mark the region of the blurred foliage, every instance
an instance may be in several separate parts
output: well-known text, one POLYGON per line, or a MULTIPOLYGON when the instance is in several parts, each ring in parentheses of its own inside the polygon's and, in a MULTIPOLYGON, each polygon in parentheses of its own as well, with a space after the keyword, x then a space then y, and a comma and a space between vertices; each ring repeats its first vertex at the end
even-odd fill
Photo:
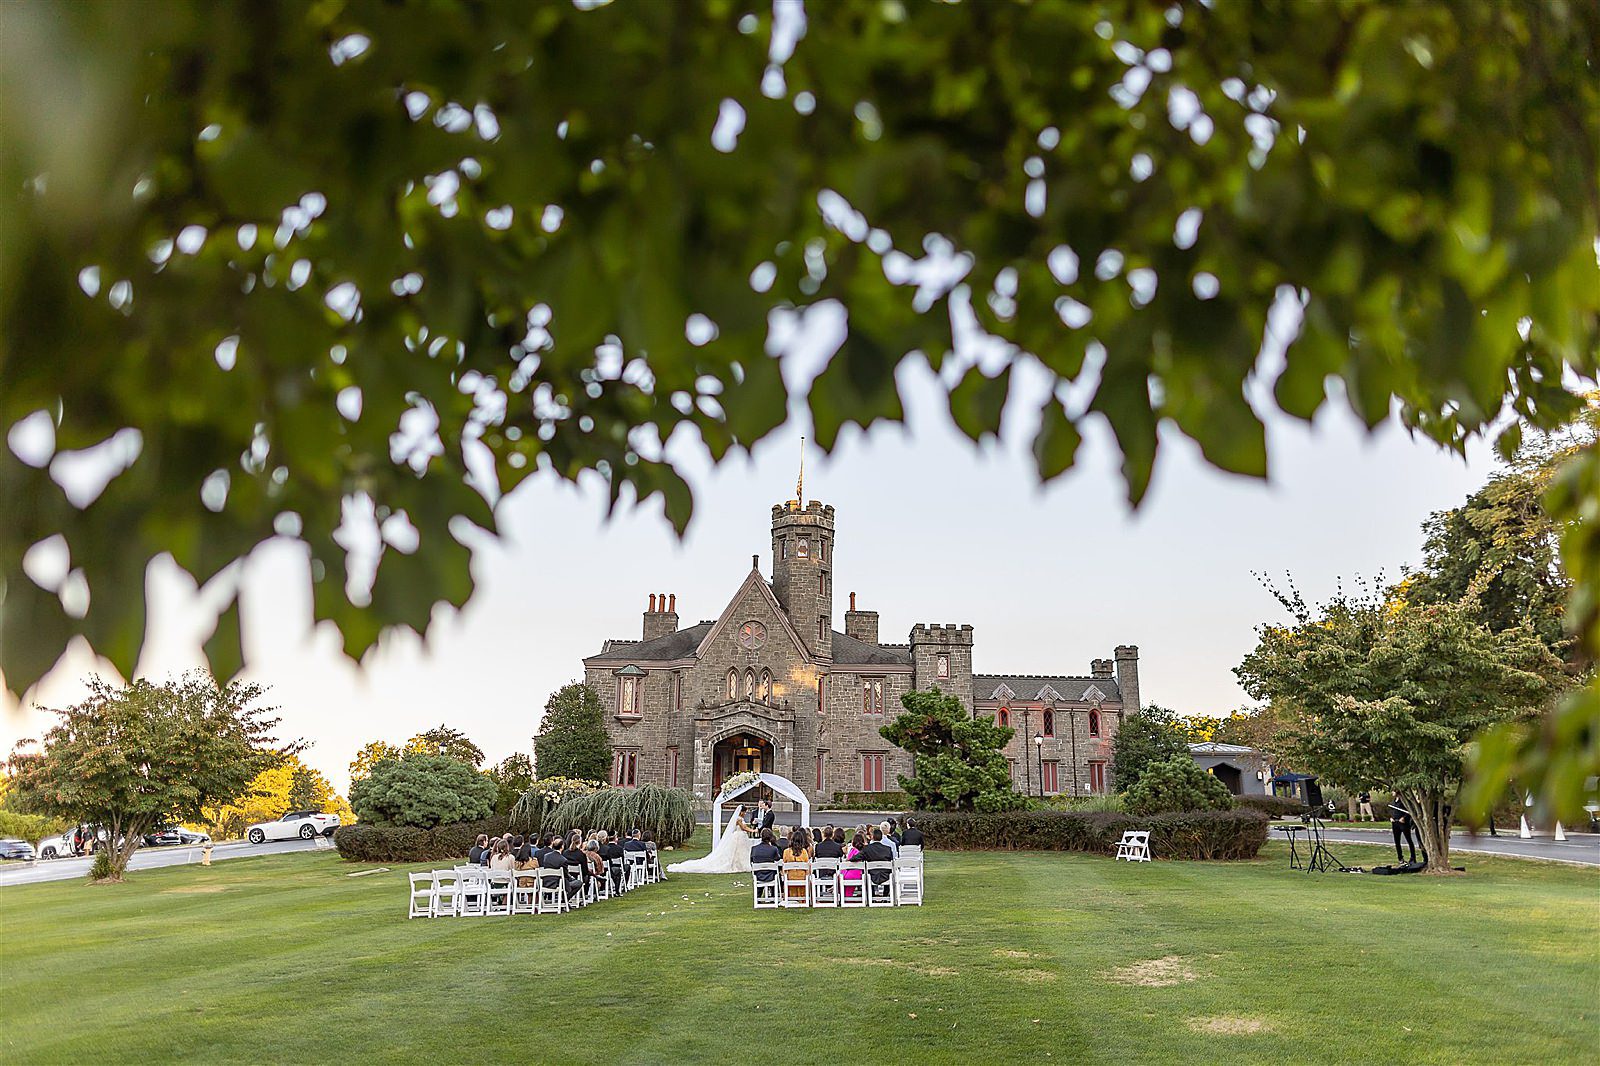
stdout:
MULTIPOLYGON (((1147 491, 1163 425, 1192 439, 1218 468, 1261 477, 1268 465, 1262 420, 1245 395, 1272 309, 1288 355, 1266 402, 1303 419, 1337 397, 1372 426, 1390 416, 1457 450, 1507 411, 1538 427, 1563 423, 1577 407, 1565 381, 1595 371, 1600 301, 1594 241, 1600 226, 1600 8, 1577 0, 1460 0, 1456 3, 924 2, 849 0, 772 9, 753 0, 612 3, 324 0, 315 3, 85 0, 75 4, 0 4, 0 424, 12 447, 0 450, 0 668, 12 693, 23 693, 78 635, 130 676, 144 638, 145 566, 160 554, 231 593, 239 561, 273 536, 297 542, 309 560, 315 618, 334 621, 355 658, 396 625, 424 633, 439 605, 461 606, 473 591, 469 544, 495 531, 498 500, 531 473, 600 475, 617 499, 656 497, 681 531, 693 501, 659 443, 677 434, 718 460, 782 424, 789 399, 773 317, 828 304, 848 317, 844 342, 804 394, 818 444, 831 450, 843 427, 902 418, 894 369, 914 351, 942 371, 955 424, 976 441, 998 430, 1018 365, 1049 370, 1033 451, 1044 479, 1071 468, 1085 419, 1109 423, 1132 501, 1147 491), (950 360, 956 326, 1001 342, 987 373, 950 360), (24 554, 44 541, 66 565, 24 571, 24 554)), ((1600 600, 1600 458, 1591 447, 1561 497, 1582 520, 1566 563, 1587 618, 1600 600)), ((1589 753, 1552 780, 1595 766, 1600 692, 1554 721, 1589 753)), ((221 678, 241 665, 237 603, 228 597, 206 652, 221 678)))
POLYGON ((394 745, 382 740, 375 740, 369 742, 359 749, 354 760, 349 765, 349 773, 352 783, 369 776, 374 766, 380 762, 402 758, 403 751, 394 745))
POLYGON ((308 766, 296 755, 290 755, 277 765, 259 773, 233 802, 207 808, 199 822, 217 840, 241 839, 249 825, 278 819, 291 810, 314 810, 339 815, 344 825, 356 820, 351 807, 320 772, 308 766))
MULTIPOLYGON (((594 470, 620 495, 657 496, 681 530, 691 494, 658 447, 681 426, 717 460, 780 425, 789 399, 768 334, 773 313, 831 303, 848 315, 848 336, 806 396, 818 443, 831 449, 843 426, 901 418, 894 368, 913 350, 945 367, 956 321, 1001 340, 1010 367, 1035 361, 1078 389, 1045 400, 1035 454, 1043 477, 1069 469, 1085 418, 1110 422, 1133 500, 1146 491, 1163 423, 1192 438, 1219 468, 1260 476, 1268 466, 1262 424, 1243 394, 1275 300, 1303 307, 1273 392, 1278 408, 1304 418, 1340 395, 1371 425, 1391 415, 1456 449, 1508 407, 1539 426, 1571 414, 1562 368, 1594 369, 1600 288, 1595 259, 1600 15, 1589 2, 1151 4, 1140 1, 939 4, 851 0, 797 7, 792 28, 755 0, 574 5, 453 0, 131 4, 100 2, 0 6, 0 430, 37 413, 38 447, 0 450, 0 660, 11 692, 25 691, 77 633, 129 674, 143 640, 145 564, 164 552, 205 583, 274 535, 298 542, 310 559, 316 619, 332 619, 357 657, 390 625, 425 631, 436 606, 467 601, 472 530, 493 531, 498 498, 535 470, 570 479, 594 470), (36 584, 21 566, 29 547, 60 534, 70 555, 69 579, 36 584), (383 545, 374 576, 346 552, 359 530, 383 545)), ((1012 375, 950 368, 951 415, 975 439, 998 430, 1012 375)), ((229 604, 207 649, 219 677, 240 664, 237 606, 229 604)))

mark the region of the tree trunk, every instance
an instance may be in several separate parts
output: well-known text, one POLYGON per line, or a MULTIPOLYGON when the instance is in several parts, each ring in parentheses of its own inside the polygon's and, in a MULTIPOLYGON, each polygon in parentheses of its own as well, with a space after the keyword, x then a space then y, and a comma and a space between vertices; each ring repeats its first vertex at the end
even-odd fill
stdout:
POLYGON ((1453 812, 1443 792, 1429 789, 1406 789, 1401 792, 1404 805, 1411 814, 1422 846, 1427 854, 1426 872, 1437 874, 1450 872, 1449 839, 1453 812))

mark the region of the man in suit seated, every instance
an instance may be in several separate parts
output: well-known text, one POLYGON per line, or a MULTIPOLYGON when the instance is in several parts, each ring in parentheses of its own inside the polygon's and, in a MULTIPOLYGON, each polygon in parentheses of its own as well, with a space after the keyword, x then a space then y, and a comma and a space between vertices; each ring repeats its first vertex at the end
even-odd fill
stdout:
POLYGON ((581 883, 577 870, 568 870, 568 863, 562 852, 562 839, 558 834, 551 837, 547 848, 539 860, 540 869, 558 869, 562 871, 566 892, 569 897, 576 895, 581 883))
POLYGON ((647 872, 649 868, 649 849, 639 828, 634 828, 621 846, 628 861, 637 862, 642 858, 647 872))
MULTIPOLYGON (((871 840, 861 849, 860 858, 863 862, 893 861, 895 856, 889 845, 884 842, 884 835, 881 827, 874 827, 871 832, 871 840)), ((874 893, 880 895, 886 890, 891 875, 888 871, 876 870, 870 873, 874 893)))
POLYGON ((844 854, 843 845, 843 831, 839 829, 834 829, 825 833, 820 841, 816 846, 815 854, 818 859, 842 859, 844 854))
POLYGON ((912 819, 908 817, 905 821, 905 828, 902 833, 900 843, 902 847, 910 846, 923 847, 924 837, 920 829, 916 828, 912 819))
MULTIPOLYGON (((752 864, 774 863, 782 861, 782 853, 776 846, 776 839, 772 829, 765 828, 760 831, 760 841, 751 848, 750 859, 752 864)), ((776 875, 774 871, 756 871, 754 877, 762 883, 771 882, 776 875)))
POLYGON ((485 861, 485 854, 488 849, 488 835, 479 833, 467 856, 467 863, 476 865, 481 864, 485 861))
POLYGON ((601 858, 607 862, 609 871, 612 877, 612 892, 621 892, 623 885, 623 874, 612 869, 608 866, 613 859, 622 859, 624 855, 624 850, 621 845, 606 832, 602 829, 597 835, 600 844, 599 851, 601 858))

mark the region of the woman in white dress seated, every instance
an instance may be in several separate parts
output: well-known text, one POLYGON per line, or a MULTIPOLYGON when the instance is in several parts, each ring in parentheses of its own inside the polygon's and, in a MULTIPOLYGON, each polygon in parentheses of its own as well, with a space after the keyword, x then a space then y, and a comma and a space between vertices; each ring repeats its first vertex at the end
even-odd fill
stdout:
POLYGON ((739 806, 733 813, 716 847, 706 857, 671 864, 667 867, 668 873, 688 873, 711 874, 748 872, 751 868, 750 854, 753 844, 750 827, 742 817, 743 806, 739 806))

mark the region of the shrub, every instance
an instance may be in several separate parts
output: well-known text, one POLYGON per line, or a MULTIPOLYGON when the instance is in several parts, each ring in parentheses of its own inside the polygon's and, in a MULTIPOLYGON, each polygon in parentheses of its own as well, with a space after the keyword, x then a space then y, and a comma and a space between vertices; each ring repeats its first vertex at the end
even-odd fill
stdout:
POLYGON ((358 824, 342 826, 335 831, 334 842, 342 858, 350 861, 387 863, 445 861, 464 858, 478 834, 500 835, 508 831, 506 819, 497 816, 477 821, 448 824, 429 829, 403 826, 358 824))
POLYGON ((1233 798, 1235 808, 1255 810, 1274 818, 1291 818, 1298 817, 1307 812, 1307 806, 1299 800, 1289 797, 1258 795, 1242 795, 1233 798))
POLYGON ((108 847, 98 847, 95 852, 89 875, 91 881, 105 881, 114 879, 111 851, 108 847))
POLYGON ((990 791, 980 794, 975 800, 975 809, 980 812, 993 813, 1022 809, 1029 806, 1029 800, 1012 789, 990 791))
POLYGON ((405 826, 421 828, 481 819, 491 814, 498 789, 493 781, 467 763, 453 757, 414 753, 397 760, 380 762, 373 767, 369 776, 351 785, 350 800, 359 821, 377 826, 405 826))
POLYGON ((647 784, 638 788, 606 787, 591 793, 573 796, 546 814, 541 830, 546 835, 574 830, 603 829, 622 832, 637 828, 650 832, 662 846, 675 846, 687 840, 695 828, 693 796, 685 790, 647 784))
POLYGON ((540 833, 550 812, 571 798, 592 793, 603 787, 599 782, 561 777, 535 779, 510 808, 510 825, 515 832, 540 833))
POLYGON ((905 711, 878 731, 885 739, 913 756, 913 777, 898 776, 898 783, 921 809, 972 810, 986 796, 990 810, 1012 803, 1003 796, 1011 791, 1008 765, 1002 749, 1014 734, 1010 728, 999 726, 989 717, 974 717, 956 697, 932 689, 908 692, 900 698, 905 711))
POLYGON ((1111 813, 1123 813, 1126 809, 1124 797, 1116 793, 1109 793, 1077 797, 1066 795, 1051 796, 1044 799, 1029 801, 1032 809, 1111 813))
POLYGON ((1150 830, 1152 854, 1160 859, 1216 860, 1245 860, 1253 858, 1267 839, 1268 819, 1258 811, 1242 809, 1225 811, 1169 812, 1143 817, 1112 813, 1059 811, 1027 811, 996 813, 920 812, 914 815, 930 847, 951 850, 1047 850, 1113 854, 1124 830, 1150 830))
POLYGON ((1116 788, 1125 794, 1133 787, 1149 766, 1178 756, 1189 757, 1187 735, 1173 711, 1156 705, 1149 705, 1141 710, 1125 715, 1113 740, 1113 772, 1116 788))
POLYGON ((833 800, 828 809, 839 810, 891 811, 901 811, 912 805, 906 792, 890 790, 879 792, 834 792, 833 800))
POLYGON ((1149 815, 1161 812, 1181 812, 1231 809, 1233 805, 1231 794, 1222 782, 1202 769, 1186 754, 1147 764, 1137 782, 1125 792, 1126 807, 1131 814, 1149 815))

